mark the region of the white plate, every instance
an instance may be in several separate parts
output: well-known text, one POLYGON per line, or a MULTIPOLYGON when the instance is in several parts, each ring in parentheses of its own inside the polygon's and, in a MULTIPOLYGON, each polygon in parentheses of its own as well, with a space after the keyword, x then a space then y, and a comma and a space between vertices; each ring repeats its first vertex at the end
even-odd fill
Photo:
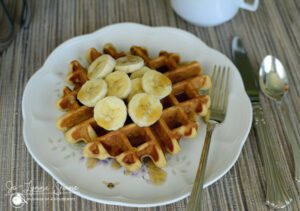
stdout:
POLYGON ((205 134, 205 125, 201 124, 199 135, 192 139, 185 139, 181 141, 182 151, 178 154, 169 158, 168 165, 165 169, 167 176, 165 183, 157 187, 149 182, 148 174, 142 171, 134 175, 125 175, 123 169, 115 170, 109 165, 110 161, 97 163, 97 166, 91 169, 87 168, 86 163, 81 157, 81 146, 71 145, 65 142, 62 132, 56 129, 55 121, 62 113, 58 111, 55 105, 64 85, 69 63, 75 59, 86 65, 85 54, 90 47, 101 49, 105 43, 110 42, 115 44, 119 50, 127 51, 132 45, 139 45, 147 47, 151 55, 156 55, 161 50, 165 50, 179 53, 183 61, 198 60, 206 73, 210 73, 214 64, 229 66, 231 71, 229 106, 225 122, 216 128, 214 133, 209 156, 205 178, 205 187, 213 183, 223 176, 236 162, 250 129, 252 121, 252 110, 250 102, 245 92, 239 72, 230 60, 220 52, 210 48, 198 38, 187 32, 175 28, 165 27, 151 27, 130 23, 122 23, 105 27, 91 34, 76 37, 65 42, 55 49, 49 56, 42 68, 33 75, 26 86, 23 96, 22 107, 24 123, 24 140, 29 151, 38 164, 44 169, 62 185, 79 196, 94 201, 102 203, 127 206, 146 207, 168 204, 184 198, 190 194, 195 176, 205 134), (111 189, 107 188, 106 183, 115 183, 115 187, 111 189), (78 189, 74 190, 75 185, 78 189))

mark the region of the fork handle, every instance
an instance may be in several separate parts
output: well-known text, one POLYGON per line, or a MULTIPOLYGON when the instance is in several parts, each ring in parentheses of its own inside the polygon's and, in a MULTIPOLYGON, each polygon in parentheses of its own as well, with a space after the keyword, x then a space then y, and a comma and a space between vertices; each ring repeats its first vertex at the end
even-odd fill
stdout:
POLYGON ((207 161, 208 154, 210 146, 212 133, 215 127, 215 123, 209 122, 208 121, 207 128, 206 136, 205 138, 203 147, 199 164, 191 195, 189 201, 187 208, 187 211, 202 210, 202 195, 204 179, 205 172, 207 161))
POLYGON ((276 161, 274 155, 271 151, 272 147, 272 143, 268 134, 269 130, 264 119, 263 110, 260 104, 254 104, 253 107, 254 122, 259 138, 259 143, 261 150, 263 161, 266 179, 266 204, 275 209, 282 208, 286 207, 292 200, 288 192, 283 180, 281 173, 279 169, 276 165, 276 161))

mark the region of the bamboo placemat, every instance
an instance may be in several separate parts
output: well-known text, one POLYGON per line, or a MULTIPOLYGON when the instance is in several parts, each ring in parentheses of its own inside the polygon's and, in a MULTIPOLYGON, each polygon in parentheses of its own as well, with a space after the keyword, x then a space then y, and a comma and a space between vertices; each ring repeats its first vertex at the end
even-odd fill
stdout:
MULTIPOLYGON (((0 56, 0 167, 1 171, 0 210, 12 210, 7 187, 10 181, 15 185, 23 185, 31 181, 33 186, 54 188, 58 183, 44 171, 30 156, 23 141, 21 107, 22 93, 27 82, 34 72, 40 68, 47 57, 55 47, 64 41, 75 36, 92 32, 102 27, 113 23, 124 22, 135 22, 153 26, 172 26, 191 32, 204 41, 207 45, 220 51, 230 58, 230 44, 233 36, 238 35, 242 38, 249 55, 253 68, 258 69, 260 63, 265 55, 270 54, 277 56, 283 63, 286 68, 290 82, 289 99, 289 110, 295 126, 299 131, 300 125, 300 19, 300 1, 296 0, 277 1, 271 0, 262 0, 257 12, 253 13, 241 10, 233 20, 217 27, 205 28, 195 26, 184 21, 173 12, 170 6, 169 0, 88 0, 68 0, 60 1, 34 0, 31 5, 33 12, 32 21, 28 29, 19 31, 14 41, 0 56)), ((205 210, 268 210, 264 203, 266 190, 262 159, 255 130, 251 131, 240 156, 233 168, 222 178, 205 190, 205 210)), ((283 174, 285 182, 294 199, 293 204, 286 210, 300 210, 300 186, 293 181, 294 167, 290 146, 285 140, 284 122, 281 121, 282 114, 279 108, 272 102, 263 96, 260 97, 273 135, 274 143, 272 148, 283 174)), ((73 199, 69 201, 60 200, 54 201, 39 200, 31 201, 20 209, 25 210, 160 210, 184 210, 187 204, 187 198, 171 205, 145 209, 129 208, 100 204, 86 200, 70 193, 66 196, 73 199)), ((34 195, 39 198, 39 193, 34 195)))

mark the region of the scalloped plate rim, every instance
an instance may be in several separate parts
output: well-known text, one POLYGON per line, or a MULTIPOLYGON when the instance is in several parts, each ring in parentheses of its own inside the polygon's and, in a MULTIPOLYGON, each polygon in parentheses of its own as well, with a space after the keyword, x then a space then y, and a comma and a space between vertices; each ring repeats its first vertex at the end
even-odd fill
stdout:
MULTIPOLYGON (((189 196, 190 192, 184 194, 166 201, 163 200, 158 202, 145 204, 143 203, 133 203, 121 201, 117 201, 119 197, 112 198, 112 200, 106 199, 102 199, 91 197, 84 193, 78 192, 71 189, 69 187, 61 178, 47 167, 41 160, 36 157, 29 144, 27 139, 26 120, 30 117, 28 117, 25 103, 28 98, 28 93, 32 87, 33 81, 47 71, 47 68, 45 68, 50 61, 53 56, 58 51, 62 49, 69 44, 76 42, 78 40, 96 36, 107 29, 113 27, 117 27, 121 25, 129 25, 142 28, 149 30, 171 30, 177 33, 181 33, 194 39, 195 39, 209 50, 219 53, 226 57, 229 60, 225 55, 214 49, 206 45, 201 39, 190 33, 181 29, 171 27, 163 26, 159 26, 153 27, 135 23, 124 22, 126 23, 119 23, 105 26, 94 32, 87 34, 74 37, 67 40, 62 43, 52 51, 45 61, 42 67, 35 72, 28 81, 24 90, 22 100, 22 106, 23 128, 23 135, 25 144, 29 152, 36 162, 50 175, 60 184, 67 189, 73 193, 83 198, 93 201, 112 205, 116 205, 132 207, 149 207, 160 206, 176 202, 189 196)), ((232 161, 221 174, 210 181, 205 183, 205 188, 212 184, 218 180, 228 172, 236 162, 242 150, 244 144, 250 131, 252 122, 252 113, 247 115, 249 122, 248 126, 249 127, 245 128, 246 132, 244 137, 241 141, 235 157, 232 161)), ((252 107, 249 99, 244 89, 240 93, 248 105, 248 110, 252 111, 252 107)), ((237 72, 242 82, 241 77, 238 71, 237 72)))

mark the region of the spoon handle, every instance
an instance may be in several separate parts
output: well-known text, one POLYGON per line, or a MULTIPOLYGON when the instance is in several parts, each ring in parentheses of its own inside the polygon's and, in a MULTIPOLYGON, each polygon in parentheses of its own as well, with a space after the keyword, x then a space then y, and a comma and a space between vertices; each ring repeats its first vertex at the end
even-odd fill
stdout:
POLYGON ((276 161, 274 155, 271 150, 272 148, 272 144, 268 132, 269 130, 264 119, 263 110, 260 104, 254 104, 253 107, 254 123, 256 127, 257 133, 259 137, 259 144, 261 149, 266 178, 266 204, 275 209, 282 208, 286 207, 292 200, 287 190, 287 188, 283 181, 282 176, 280 170, 276 165, 276 161))
POLYGON ((295 171, 295 180, 298 182, 300 182, 300 144, 297 140, 300 140, 299 134, 297 134, 297 132, 296 128, 293 127, 293 123, 290 117, 292 116, 289 113, 288 107, 286 102, 284 100, 281 105, 281 107, 283 115, 283 122, 286 123, 282 125, 284 125, 286 137, 291 146, 293 154, 295 171), (297 138, 298 135, 298 139, 297 138))

